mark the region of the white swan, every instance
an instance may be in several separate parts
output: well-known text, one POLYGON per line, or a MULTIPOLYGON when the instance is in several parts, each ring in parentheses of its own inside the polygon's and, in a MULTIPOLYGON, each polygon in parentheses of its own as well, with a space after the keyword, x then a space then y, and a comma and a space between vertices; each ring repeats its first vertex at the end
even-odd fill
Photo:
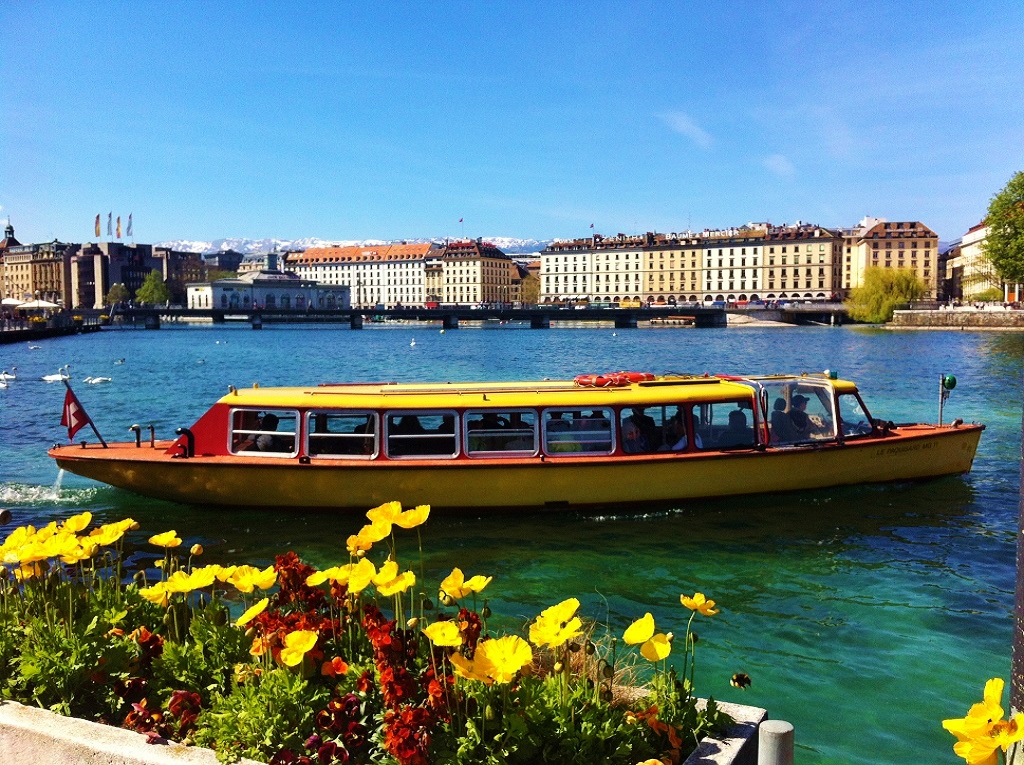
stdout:
POLYGON ((414 347, 416 346, 416 342, 414 338, 410 343, 410 347, 414 347))
POLYGON ((11 366, 11 372, 9 373, 5 370, 0 373, 0 381, 17 380, 16 373, 17 366, 11 366))
POLYGON ((8 387, 8 383, 4 380, 0 379, 0 389, 5 389, 8 387))
POLYGON ((28 344, 28 349, 31 350, 37 350, 42 348, 38 345, 28 344))
POLYGON ((96 377, 90 376, 83 379, 83 382, 90 384, 110 383, 113 379, 109 377, 101 377, 103 376, 96 377))
POLYGON ((43 375, 40 379, 45 382, 61 382, 69 379, 69 371, 70 365, 65 365, 58 370, 58 373, 50 375, 43 375))

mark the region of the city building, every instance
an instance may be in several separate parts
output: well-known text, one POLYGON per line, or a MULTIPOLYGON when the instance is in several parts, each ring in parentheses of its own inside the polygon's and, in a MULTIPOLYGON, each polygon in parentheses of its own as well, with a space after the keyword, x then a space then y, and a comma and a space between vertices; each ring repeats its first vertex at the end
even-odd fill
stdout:
POLYGON ((976 300, 979 295, 994 289, 1002 291, 1004 302, 1018 302, 1024 299, 1022 292, 1024 285, 1018 284, 1004 283, 984 251, 984 246, 988 232, 988 226, 982 221, 968 230, 961 239, 958 248, 950 252, 946 264, 946 276, 949 287, 947 298, 970 302, 976 300))
POLYGON ((238 272, 241 264, 244 258, 243 254, 230 249, 220 251, 216 253, 204 255, 203 260, 208 271, 238 272))
POLYGON ((201 257, 197 253, 181 252, 145 244, 127 244, 119 242, 98 242, 85 245, 74 255, 70 257, 69 305, 77 307, 99 308, 105 305, 105 298, 114 284, 122 284, 132 296, 140 288, 151 271, 156 270, 160 273, 171 294, 171 303, 184 304, 186 297, 186 284, 204 279, 206 271, 201 257))
POLYGON ((840 286, 838 259, 843 239, 836 231, 800 222, 791 226, 775 226, 765 223, 753 223, 737 228, 665 234, 649 232, 641 236, 595 236, 591 238, 554 243, 541 253, 541 303, 581 302, 644 303, 651 305, 677 305, 683 303, 736 302, 800 299, 822 301, 837 299, 840 286))
POLYGON ((856 227, 844 230, 842 288, 848 290, 861 286, 865 270, 870 267, 911 269, 926 284, 925 300, 938 300, 940 271, 937 234, 921 222, 890 222, 884 219, 866 217, 856 227))
POLYGON ((282 309, 286 310, 347 309, 351 307, 350 288, 346 285, 327 285, 303 278, 294 273, 277 270, 248 271, 236 278, 216 280, 212 282, 189 284, 186 290, 186 308, 244 310, 254 308, 282 309))
POLYGON ((452 242, 445 245, 435 243, 347 246, 312 248, 300 253, 288 253, 285 268, 304 278, 327 284, 348 285, 352 290, 352 303, 357 307, 375 307, 427 306, 440 304, 469 305, 485 302, 518 302, 521 298, 521 273, 515 262, 495 246, 479 240, 452 242))
POLYGON ((68 282, 68 265, 70 256, 77 251, 78 245, 56 241, 39 244, 21 244, 14 236, 14 228, 8 220, 4 238, 0 244, 0 269, 3 293, 2 298, 28 301, 39 299, 62 306, 70 305, 66 288, 68 282))

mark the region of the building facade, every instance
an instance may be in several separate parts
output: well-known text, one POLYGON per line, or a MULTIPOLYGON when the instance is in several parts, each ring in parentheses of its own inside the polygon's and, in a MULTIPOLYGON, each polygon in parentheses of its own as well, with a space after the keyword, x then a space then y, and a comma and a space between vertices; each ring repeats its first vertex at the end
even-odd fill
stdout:
POLYGON ((69 300, 66 305, 99 308, 105 306, 105 298, 114 284, 121 284, 133 295, 140 288, 151 271, 157 270, 170 290, 172 303, 185 304, 187 283, 205 280, 206 269, 200 255, 144 244, 126 244, 118 242, 100 242, 84 245, 69 260, 69 300))
POLYGON ((218 280, 206 283, 188 284, 186 292, 186 307, 200 309, 247 310, 259 308, 303 311, 347 309, 351 307, 350 288, 346 285, 327 285, 279 270, 250 271, 236 278, 218 280))
POLYGON ((442 244, 432 243, 350 246, 312 248, 300 253, 289 253, 284 268, 303 278, 326 284, 346 285, 351 288, 353 305, 360 308, 375 307, 425 306, 442 304, 469 305, 485 302, 520 301, 520 271, 514 261, 493 245, 479 240, 442 244))
POLYGON ((988 226, 983 221, 968 230, 963 236, 956 251, 951 252, 946 264, 947 280, 950 284, 950 293, 947 298, 956 299, 971 303, 982 293, 995 289, 1002 291, 1004 302, 1014 303, 1024 300, 1021 284, 1004 283, 985 253, 984 248, 988 232, 988 226))
POLYGON ((838 261, 843 239, 837 232, 810 224, 799 223, 791 227, 756 223, 732 229, 664 234, 650 232, 642 236, 595 237, 555 243, 541 253, 541 303, 579 302, 640 303, 651 305, 677 305, 683 303, 741 302, 797 299, 825 301, 837 299, 840 288, 838 261))
POLYGON ((862 220, 857 227, 844 230, 842 286, 845 291, 861 286, 865 271, 871 267, 908 269, 914 272, 926 285, 925 300, 938 300, 940 272, 937 234, 921 222, 892 222, 882 219, 868 217, 862 220))

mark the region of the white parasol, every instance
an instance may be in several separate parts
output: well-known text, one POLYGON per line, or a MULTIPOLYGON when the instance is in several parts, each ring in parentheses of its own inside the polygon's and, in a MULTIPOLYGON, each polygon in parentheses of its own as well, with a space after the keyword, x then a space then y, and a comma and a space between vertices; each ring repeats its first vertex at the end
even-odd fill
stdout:
POLYGON ((36 299, 32 301, 18 304, 16 308, 25 310, 44 309, 51 309, 60 307, 56 304, 48 301, 36 299))
POLYGON ((22 304, 22 299, 12 297, 8 297, 3 299, 0 303, 5 306, 16 306, 22 304))

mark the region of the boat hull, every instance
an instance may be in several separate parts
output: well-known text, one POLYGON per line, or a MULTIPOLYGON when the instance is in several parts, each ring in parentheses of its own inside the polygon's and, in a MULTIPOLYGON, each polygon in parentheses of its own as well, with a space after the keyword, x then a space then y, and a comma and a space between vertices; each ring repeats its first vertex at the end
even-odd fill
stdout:
POLYGON ((302 461, 231 456, 175 458, 163 453, 169 442, 152 448, 123 444, 55 447, 49 452, 61 469, 149 497, 189 504, 255 508, 311 508, 364 510, 392 500, 450 510, 622 506, 815 489, 858 484, 916 480, 967 473, 971 468, 983 426, 906 425, 881 437, 786 448, 637 456, 504 459, 302 461))

